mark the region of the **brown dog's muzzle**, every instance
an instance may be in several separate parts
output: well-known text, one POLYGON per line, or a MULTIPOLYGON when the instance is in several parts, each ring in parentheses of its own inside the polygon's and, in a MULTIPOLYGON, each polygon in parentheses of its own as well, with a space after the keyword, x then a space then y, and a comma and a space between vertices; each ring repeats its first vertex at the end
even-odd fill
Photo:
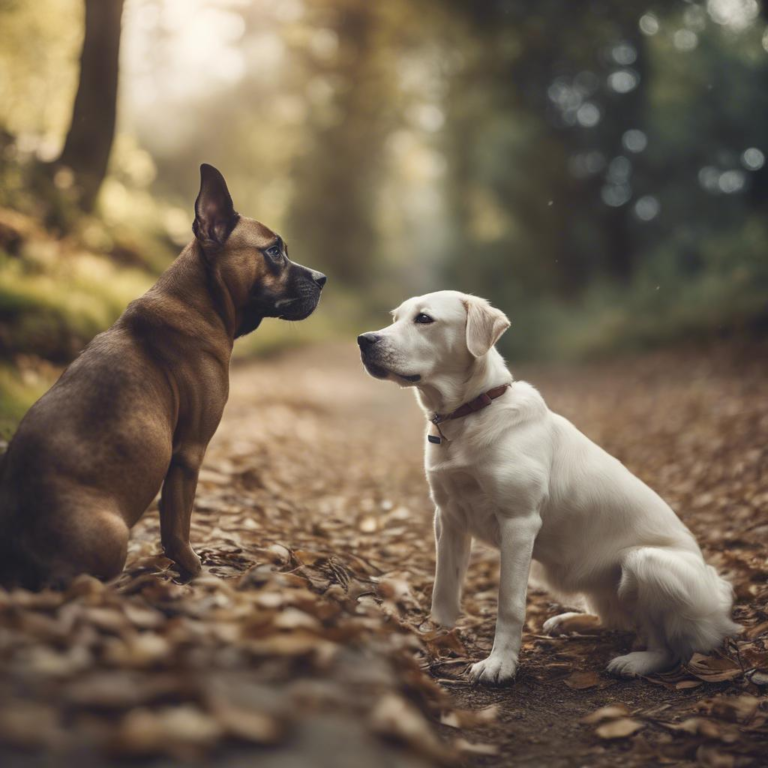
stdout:
POLYGON ((291 269, 291 274, 287 283, 287 289, 284 296, 276 301, 277 317, 287 320, 303 320, 314 312, 319 302, 322 290, 327 281, 327 277, 321 272, 293 263, 291 269))

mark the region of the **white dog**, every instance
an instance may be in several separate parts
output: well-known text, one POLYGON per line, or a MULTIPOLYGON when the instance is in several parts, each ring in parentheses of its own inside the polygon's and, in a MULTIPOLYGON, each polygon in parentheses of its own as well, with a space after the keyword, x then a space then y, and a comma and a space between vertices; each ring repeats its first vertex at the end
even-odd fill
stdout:
MULTIPOLYGON (((461 590, 473 536, 499 549, 501 562, 497 625, 491 656, 471 666, 471 678, 487 683, 501 683, 515 676, 525 616, 527 583, 532 559, 539 563, 546 583, 558 595, 581 595, 604 626, 636 630, 646 649, 612 659, 607 670, 625 676, 645 675, 669 668, 697 651, 708 652, 741 628, 731 621, 732 588, 706 563, 693 536, 668 505, 654 491, 562 417, 550 411, 538 391, 525 382, 514 381, 495 345, 510 323, 505 315, 482 299, 451 291, 443 291, 407 300, 393 312, 393 323, 384 329, 358 337, 364 366, 372 376, 416 388, 417 399, 429 420, 425 464, 434 504, 437 559, 431 618, 440 624, 451 627, 459 615, 461 590)), ((547 620, 544 631, 555 632, 570 613, 547 620)))

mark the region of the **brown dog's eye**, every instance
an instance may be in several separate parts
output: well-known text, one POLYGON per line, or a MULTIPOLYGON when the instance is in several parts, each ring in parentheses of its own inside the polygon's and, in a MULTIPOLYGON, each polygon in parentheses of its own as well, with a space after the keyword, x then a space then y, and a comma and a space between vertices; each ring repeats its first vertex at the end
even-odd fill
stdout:
POLYGON ((269 256, 273 258, 277 258, 281 255, 282 251, 279 245, 274 245, 265 250, 269 256))
POLYGON ((424 313, 420 313, 415 317, 414 322, 418 324, 429 324, 434 322, 434 319, 428 315, 424 313))

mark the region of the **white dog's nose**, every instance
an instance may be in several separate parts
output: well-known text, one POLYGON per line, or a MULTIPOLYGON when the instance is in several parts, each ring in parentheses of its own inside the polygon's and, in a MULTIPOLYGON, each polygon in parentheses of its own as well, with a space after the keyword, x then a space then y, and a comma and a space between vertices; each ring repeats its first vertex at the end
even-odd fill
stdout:
POLYGON ((374 333, 369 332, 359 335, 357 339, 358 344, 361 349, 365 349, 375 344, 379 341, 381 337, 374 333))

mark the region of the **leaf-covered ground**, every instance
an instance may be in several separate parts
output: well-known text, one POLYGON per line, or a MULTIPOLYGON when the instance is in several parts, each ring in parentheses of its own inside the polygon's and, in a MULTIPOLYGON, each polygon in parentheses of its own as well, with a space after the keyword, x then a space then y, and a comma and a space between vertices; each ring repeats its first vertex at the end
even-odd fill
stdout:
POLYGON ((709 560, 731 579, 739 596, 736 614, 746 631, 721 654, 694 658, 688 667, 663 676, 633 681, 615 680, 603 671, 609 658, 628 649, 631 637, 576 624, 568 637, 543 637, 543 620, 561 610, 546 593, 531 589, 519 679, 507 689, 484 689, 467 684, 464 669, 491 649, 496 604, 497 554, 476 546, 464 600, 465 614, 454 632, 437 631, 427 620, 433 565, 432 514, 422 469, 423 423, 411 394, 365 377, 352 346, 315 348, 233 369, 231 400, 200 477, 192 537, 206 573, 191 584, 181 584, 169 562, 158 554, 159 525, 155 509, 135 529, 126 573, 109 586, 82 577, 65 593, 0 592, 0 758, 4 765, 102 765, 124 757, 159 766, 180 759, 206 765, 241 765, 246 757, 267 766, 414 766, 451 762, 471 766, 768 765, 768 354, 758 346, 660 354, 588 366, 515 370, 540 388, 548 402, 665 496, 697 534, 709 560))

